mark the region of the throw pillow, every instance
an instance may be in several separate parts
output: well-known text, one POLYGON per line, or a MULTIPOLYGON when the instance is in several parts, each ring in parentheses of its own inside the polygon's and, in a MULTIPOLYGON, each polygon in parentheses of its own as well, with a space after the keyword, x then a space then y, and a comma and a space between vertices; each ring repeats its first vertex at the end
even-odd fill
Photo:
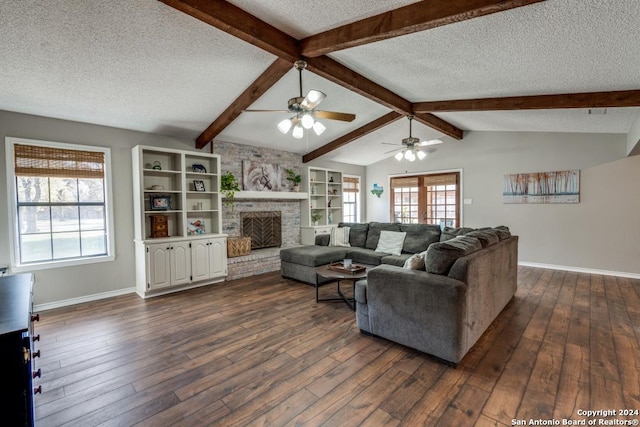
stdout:
POLYGON ((498 234, 499 240, 503 240, 508 238, 512 236, 511 235, 509 228, 505 226, 499 226, 492 229, 498 234))
POLYGON ((497 233, 491 229, 482 229, 480 230, 475 230, 468 233, 465 235, 468 236, 477 237, 481 243, 483 248, 490 246, 498 242, 499 238, 497 233))
POLYGON ((375 252, 389 253, 393 255, 400 255, 402 251, 404 240, 406 236, 406 232, 398 232, 382 230, 380 231, 380 235, 377 246, 375 252))
POLYGON ((330 234, 329 247, 350 247, 349 240, 349 233, 350 227, 332 227, 330 234))
POLYGON ((402 268, 408 269, 417 270, 425 270, 425 257, 426 251, 421 253, 415 254, 406 260, 402 268))
POLYGON ((375 250, 379 241, 380 233, 383 230, 401 232, 401 224, 397 223, 386 223, 370 222, 365 246, 368 250, 369 249, 375 250))
POLYGON ((457 259, 479 250, 482 249, 482 245, 478 238, 467 236, 459 236, 443 242, 438 242, 431 245, 427 251, 425 263, 425 268, 427 272, 443 275, 447 274, 457 259))
POLYGON ((440 242, 452 239, 458 236, 467 234, 469 232, 474 230, 473 228, 465 227, 456 228, 448 227, 444 227, 441 234, 440 238, 440 242))

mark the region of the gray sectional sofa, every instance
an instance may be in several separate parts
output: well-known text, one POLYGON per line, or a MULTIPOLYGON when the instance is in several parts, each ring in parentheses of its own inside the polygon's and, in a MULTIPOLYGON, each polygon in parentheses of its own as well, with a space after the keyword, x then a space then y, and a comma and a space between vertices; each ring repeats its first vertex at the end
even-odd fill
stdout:
POLYGON ((379 265, 369 271, 366 279, 356 283, 355 295, 357 324, 362 333, 385 338, 429 354, 455 365, 463 358, 515 294, 517 285, 518 236, 512 236, 506 227, 487 228, 475 230, 467 228, 441 230, 437 225, 376 223, 365 224, 341 223, 338 227, 349 227, 349 246, 341 247, 329 246, 329 235, 317 236, 315 245, 283 249, 281 253, 281 275, 316 286, 327 282, 315 274, 315 267, 350 257, 354 262, 379 265), (382 230, 406 233, 401 254, 395 255, 375 251, 382 230))

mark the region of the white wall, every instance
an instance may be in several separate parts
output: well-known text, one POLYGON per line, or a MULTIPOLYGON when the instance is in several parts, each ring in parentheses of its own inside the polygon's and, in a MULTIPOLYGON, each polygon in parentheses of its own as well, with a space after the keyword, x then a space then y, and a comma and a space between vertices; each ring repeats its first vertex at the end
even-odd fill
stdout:
POLYGON ((139 144, 160 146, 181 149, 194 149, 194 142, 162 136, 106 127, 0 111, 0 140, 4 141, 0 154, 0 164, 2 168, 0 175, 0 265, 10 265, 9 214, 7 207, 7 189, 4 138, 9 136, 41 140, 111 147, 114 204, 115 252, 116 258, 113 262, 109 262, 37 271, 34 289, 34 304, 41 304, 83 297, 89 295, 113 292, 134 287, 133 214, 132 173, 131 148, 139 144))
POLYGON ((379 200, 366 189, 367 221, 389 221, 389 175, 455 169, 463 169, 463 198, 472 198, 473 204, 463 206, 463 225, 472 227, 508 225, 513 233, 520 236, 519 260, 525 262, 635 274, 640 274, 640 246, 637 242, 640 235, 640 201, 637 186, 640 181, 640 156, 626 157, 627 142, 626 135, 493 132, 466 132, 463 141, 448 141, 438 147, 438 151, 421 162, 399 162, 391 158, 367 167, 367 182, 384 186, 385 192, 379 200), (502 182, 504 173, 537 172, 569 169, 581 169, 581 200, 579 204, 551 204, 531 205, 502 203, 502 182))
POLYGON ((627 135, 627 155, 636 155, 640 154, 640 113, 639 113, 631 127, 627 135))

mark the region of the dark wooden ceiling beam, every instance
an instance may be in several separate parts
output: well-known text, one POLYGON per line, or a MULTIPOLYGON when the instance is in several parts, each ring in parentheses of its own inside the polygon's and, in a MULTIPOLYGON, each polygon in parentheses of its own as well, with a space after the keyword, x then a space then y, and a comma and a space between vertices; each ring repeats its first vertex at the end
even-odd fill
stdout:
POLYGON ((441 112, 486 111, 553 109, 598 108, 631 107, 640 106, 640 90, 629 90, 625 91, 599 92, 527 96, 492 98, 488 98, 442 101, 435 101, 414 103, 413 108, 416 113, 441 112))
POLYGON ((228 2, 221 0, 159 0, 162 2, 210 25, 288 61, 292 64, 295 60, 299 59, 299 42, 294 38, 228 2))
POLYGON ((304 155, 302 161, 306 163, 332 151, 333 151, 353 141, 379 129, 403 117, 403 115, 397 112, 392 111, 357 129, 304 155))
POLYGON ((307 57, 315 57, 328 54, 335 51, 383 40, 429 29, 532 4, 547 0, 473 0, 439 1, 429 0, 412 4, 314 35, 301 40, 301 54, 307 57))
POLYGON ((200 149, 205 146, 235 120, 241 113, 245 109, 255 102, 259 98, 289 71, 292 67, 292 62, 280 58, 275 61, 219 116, 215 120, 203 133, 196 138, 196 148, 200 149))
POLYGON ((432 114, 428 113, 414 113, 414 119, 419 122, 438 131, 455 139, 459 140, 463 139, 464 134, 463 130, 440 118, 432 114))
POLYGON ((329 57, 323 56, 307 60, 307 69, 322 77, 376 102, 392 110, 405 114, 411 113, 411 103, 397 94, 370 80, 329 57))

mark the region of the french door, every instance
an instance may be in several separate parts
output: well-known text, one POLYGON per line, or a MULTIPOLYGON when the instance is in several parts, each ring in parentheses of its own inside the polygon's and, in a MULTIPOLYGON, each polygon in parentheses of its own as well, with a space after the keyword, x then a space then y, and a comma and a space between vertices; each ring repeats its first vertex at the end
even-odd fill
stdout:
POLYGON ((460 185, 460 172, 449 172, 451 173, 424 174, 412 176, 391 177, 391 217, 394 222, 409 223, 426 223, 454 227, 459 227, 460 209, 459 205, 460 185))

